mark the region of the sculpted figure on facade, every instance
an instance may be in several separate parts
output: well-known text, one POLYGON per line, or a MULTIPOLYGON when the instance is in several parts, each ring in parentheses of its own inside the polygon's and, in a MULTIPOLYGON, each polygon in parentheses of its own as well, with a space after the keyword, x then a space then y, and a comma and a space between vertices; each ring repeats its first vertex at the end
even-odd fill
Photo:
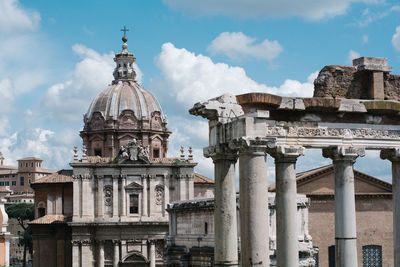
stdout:
POLYGON ((135 162, 140 161, 144 163, 150 163, 148 148, 143 146, 140 140, 133 139, 132 141, 128 142, 128 144, 124 146, 121 146, 120 150, 116 158, 119 164, 121 163, 130 162, 135 162))

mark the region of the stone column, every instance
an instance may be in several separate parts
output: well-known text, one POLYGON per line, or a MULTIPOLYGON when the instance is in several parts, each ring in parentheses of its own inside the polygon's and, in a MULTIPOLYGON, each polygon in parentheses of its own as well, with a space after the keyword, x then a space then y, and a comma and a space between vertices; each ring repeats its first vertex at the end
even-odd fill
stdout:
POLYGON ((276 214, 277 262, 277 267, 286 267, 299 266, 299 259, 298 232, 299 226, 297 225, 298 221, 297 214, 297 196, 296 173, 295 165, 298 157, 305 154, 305 147, 292 147, 280 146, 270 151, 271 156, 275 157, 276 179, 276 194, 275 198, 276 204, 276 214))
POLYGON ((104 255, 104 240, 100 240, 98 244, 99 245, 98 258, 98 267, 104 267, 105 262, 104 255))
POLYGON ((356 223, 355 201, 354 186, 354 173, 353 166, 358 156, 364 156, 366 151, 362 148, 348 147, 332 147, 323 150, 323 156, 333 159, 335 178, 335 222, 336 258, 336 267, 358 267, 357 252, 356 223))
POLYGON ((268 184, 267 173, 266 154, 267 148, 275 146, 275 139, 252 140, 243 138, 238 140, 233 141, 230 145, 239 149, 239 170, 240 192, 240 220, 241 254, 241 266, 262 266, 269 267, 270 263, 269 258, 269 220, 268 197, 268 184))
POLYGON ((119 242, 120 244, 119 240, 113 240, 114 249, 113 262, 113 267, 118 267, 119 261, 120 261, 120 257, 119 253, 120 251, 119 242))
POLYGON ((81 267, 81 260, 80 250, 79 245, 80 247, 80 242, 76 240, 72 241, 72 267, 81 267))
POLYGON ((237 152, 230 150, 225 146, 218 146, 219 153, 209 153, 205 152, 205 156, 213 159, 214 166, 215 188, 215 200, 214 223, 215 230, 214 262, 214 266, 238 266, 238 245, 237 222, 236 190, 235 175, 235 164, 237 160, 237 152))
POLYGON ((382 150, 381 153, 381 158, 390 160, 392 163, 392 188, 393 210, 393 235, 394 241, 393 239, 394 249, 394 267, 400 267, 400 148, 392 148, 394 149, 382 150))
POLYGON ((156 258, 155 245, 155 241, 151 240, 153 241, 150 241, 150 258, 149 256, 150 262, 150 267, 155 267, 156 265, 156 258))
POLYGON ((82 267, 85 266, 90 267, 94 267, 94 259, 93 254, 92 241, 90 240, 83 240, 81 243, 81 253, 82 267))

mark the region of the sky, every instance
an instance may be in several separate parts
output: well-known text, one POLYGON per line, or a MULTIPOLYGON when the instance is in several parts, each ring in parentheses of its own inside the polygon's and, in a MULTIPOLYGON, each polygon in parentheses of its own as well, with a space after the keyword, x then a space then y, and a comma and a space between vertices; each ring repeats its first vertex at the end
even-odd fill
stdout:
MULTIPOLYGON (((150 1, 128 0, 78 0, 62 1, 40 0, 0 0, 0 150, 6 158, 6 165, 16 165, 17 158, 35 156, 43 158, 45 167, 57 169, 68 168, 73 156, 73 147, 82 143, 79 133, 83 125, 83 116, 93 99, 112 81, 113 56, 121 51, 121 29, 125 24, 128 29, 128 51, 135 53, 138 82, 154 94, 159 101, 168 120, 168 127, 173 133, 170 138, 169 156, 178 157, 180 146, 193 147, 195 160, 199 163, 195 171, 213 178, 212 161, 202 156, 202 148, 208 144, 208 128, 206 119, 190 116, 187 111, 194 103, 226 93, 238 94, 255 91, 291 96, 311 97, 313 92, 313 81, 325 65, 351 65, 351 60, 360 56, 386 57, 394 73, 400 74, 400 3, 393 0, 190 0, 156 0, 150 1)), ((391 182, 390 162, 380 160, 378 151, 369 151, 365 157, 357 160, 356 169, 391 182)), ((297 170, 302 171, 331 163, 323 157, 320 150, 307 150, 306 155, 298 159, 297 170)), ((269 181, 273 182, 274 176, 273 160, 268 158, 269 181)))

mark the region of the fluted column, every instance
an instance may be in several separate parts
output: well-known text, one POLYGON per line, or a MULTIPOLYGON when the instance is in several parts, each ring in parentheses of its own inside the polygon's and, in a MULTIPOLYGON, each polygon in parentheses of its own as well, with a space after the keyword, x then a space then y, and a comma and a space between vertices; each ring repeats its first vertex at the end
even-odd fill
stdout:
POLYGON ((392 148, 394 149, 381 150, 381 158, 390 160, 392 164, 392 188, 393 210, 393 233, 394 255, 394 267, 400 267, 400 148, 392 148))
POLYGON ((219 145, 218 152, 213 151, 210 153, 205 150, 205 156, 213 159, 214 166, 215 188, 215 199, 214 222, 215 239, 214 254, 214 266, 238 266, 238 251, 237 218, 236 193, 235 174, 235 164, 237 160, 237 152, 231 150, 226 146, 219 145))
POLYGON ((99 248, 98 255, 98 267, 104 267, 105 262, 104 259, 104 240, 100 240, 98 243, 99 248))
POLYGON ((267 174, 266 153, 267 149, 275 146, 275 139, 248 139, 243 138, 232 141, 230 146, 239 149, 239 172, 240 194, 240 220, 241 254, 241 266, 262 266, 269 267, 269 222, 268 195, 268 183, 267 174))
POLYGON ((277 267, 291 267, 299 265, 298 227, 297 212, 297 196, 296 173, 295 165, 298 157, 304 155, 305 151, 305 147, 295 147, 280 146, 270 150, 270 154, 275 158, 276 178, 276 194, 275 198, 276 204, 276 211, 277 263, 277 267))
POLYGON ((353 166, 358 156, 364 156, 366 151, 362 148, 348 147, 332 147, 323 150, 323 156, 333 159, 335 178, 335 219, 336 263, 336 267, 358 267, 357 252, 356 221, 354 182, 354 171, 353 166))

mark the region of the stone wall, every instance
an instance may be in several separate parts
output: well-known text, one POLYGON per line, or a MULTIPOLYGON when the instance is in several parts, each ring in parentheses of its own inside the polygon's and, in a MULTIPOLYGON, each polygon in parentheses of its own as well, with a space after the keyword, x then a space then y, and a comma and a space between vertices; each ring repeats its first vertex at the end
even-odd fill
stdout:
MULTIPOLYGON (((368 99, 368 84, 371 82, 368 73, 365 71, 356 71, 356 68, 352 66, 334 65, 330 65, 324 67, 319 73, 318 77, 314 80, 314 97, 330 97, 337 98, 360 99, 368 99)), ((400 75, 393 75, 386 73, 384 75, 384 99, 400 101, 400 75)))

